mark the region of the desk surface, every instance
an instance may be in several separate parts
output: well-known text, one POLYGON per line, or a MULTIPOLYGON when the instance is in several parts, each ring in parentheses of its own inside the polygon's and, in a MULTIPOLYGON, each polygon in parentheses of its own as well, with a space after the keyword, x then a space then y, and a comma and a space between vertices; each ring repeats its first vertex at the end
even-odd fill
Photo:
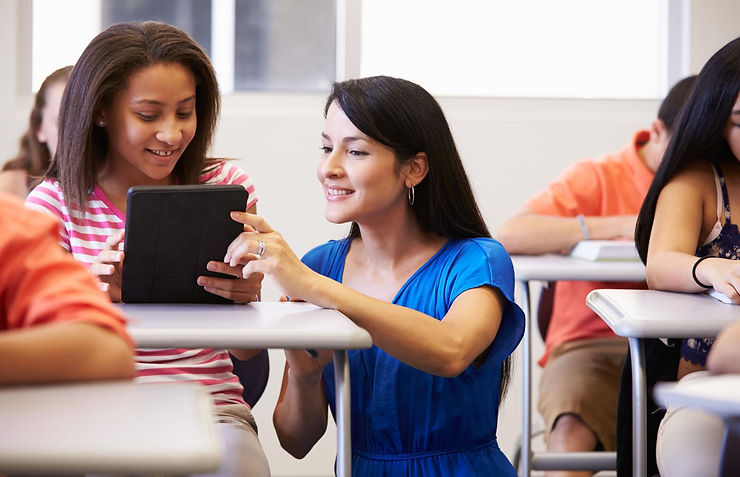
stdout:
POLYGON ((695 407, 719 414, 720 416, 733 417, 740 416, 740 375, 723 375, 719 376, 704 376, 677 383, 658 383, 655 388, 656 401, 662 404, 668 403, 695 407))
POLYGON ((724 303, 705 294, 695 294, 648 290, 629 290, 602 289, 593 291, 586 297, 586 304, 604 320, 617 335, 634 338, 664 338, 713 337, 727 325, 740 319, 740 306, 724 303))
POLYGON ((136 384, 130 381, 110 381, 99 383, 6 387, 0 389, 0 473, 70 474, 75 473, 145 473, 188 474, 218 469, 222 446, 216 436, 211 413, 211 398, 200 386, 188 383, 136 384))
POLYGON ((542 255, 515 255, 511 257, 514 266, 516 280, 520 281, 539 280, 547 281, 564 280, 610 281, 644 281, 646 272, 643 264, 638 261, 593 261, 578 259, 567 256, 552 254, 542 255))
POLYGON ((204 348, 278 348, 301 349, 305 348, 328 349, 359 349, 372 347, 372 340, 369 333, 335 310, 321 308, 308 303, 288 302, 257 302, 246 305, 199 304, 122 304, 121 308, 130 321, 126 328, 139 347, 204 348))

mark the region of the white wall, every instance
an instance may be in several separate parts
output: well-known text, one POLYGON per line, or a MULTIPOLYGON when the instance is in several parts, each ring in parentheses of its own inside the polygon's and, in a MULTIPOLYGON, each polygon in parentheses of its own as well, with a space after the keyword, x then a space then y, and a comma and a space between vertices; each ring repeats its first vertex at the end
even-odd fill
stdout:
MULTIPOLYGON (((441 98, 441 103, 447 115, 485 218, 493 232, 508 217, 520 209, 525 200, 574 160, 616 150, 627 143, 636 129, 648 126, 659 106, 656 101, 441 98)), ((240 164, 255 180, 260 200, 259 211, 277 230, 281 231, 299 256, 319 243, 345 234, 346 227, 328 224, 323 217, 323 198, 314 174, 322 125, 323 95, 290 95, 250 94, 226 97, 214 147, 214 155, 240 158, 240 164)), ((18 57, 19 16, 23 0, 0 2, 0 61, 5 66, 0 74, 0 158, 7 159, 15 153, 18 138, 25 126, 31 97, 19 93, 17 64, 26 60, 18 57)), ((280 350, 273 350, 271 376, 267 391, 255 409, 262 442, 275 475, 332 475, 335 447, 335 431, 332 423, 327 434, 305 460, 297 461, 280 449, 272 428, 271 413, 277 397, 284 359, 280 350)), ((718 47, 737 35, 736 25, 740 15, 740 3, 733 0, 701 0, 693 5, 691 64, 695 72, 718 47)), ((499 438, 502 449, 511 457, 521 430, 521 388, 518 369, 514 368, 514 379, 502 411, 499 438)), ((268 278, 265 283, 264 300, 277 300, 279 292, 268 278)))

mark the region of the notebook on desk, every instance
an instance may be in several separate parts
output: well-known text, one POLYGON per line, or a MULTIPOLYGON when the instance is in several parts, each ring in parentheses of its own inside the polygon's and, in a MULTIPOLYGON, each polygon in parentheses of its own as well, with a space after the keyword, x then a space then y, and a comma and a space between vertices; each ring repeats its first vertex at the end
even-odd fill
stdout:
POLYGON ((610 240, 584 240, 579 242, 574 246, 569 255, 574 258, 592 261, 639 261, 640 259, 634 241, 610 240))

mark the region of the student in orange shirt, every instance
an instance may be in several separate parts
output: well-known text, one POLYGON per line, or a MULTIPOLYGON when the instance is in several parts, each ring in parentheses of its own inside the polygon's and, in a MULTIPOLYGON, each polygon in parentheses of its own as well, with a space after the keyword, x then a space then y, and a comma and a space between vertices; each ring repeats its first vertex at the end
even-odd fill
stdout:
MULTIPOLYGON (((582 239, 610 239, 629 238, 633 237, 637 214, 671 135, 675 119, 692 88, 694 76, 679 82, 670 90, 649 130, 639 130, 628 145, 617 153, 576 162, 545 189, 526 203, 525 210, 504 223, 499 229, 496 237, 511 254, 536 254, 567 251, 582 239)), ((551 319, 545 340, 545 353, 539 363, 545 367, 540 384, 538 408, 545 420, 545 437, 549 451, 589 451, 597 449, 614 450, 617 399, 620 374, 628 346, 626 340, 616 337, 605 323, 585 305, 585 297, 591 290, 599 288, 643 288, 644 284, 609 282, 558 282, 555 288, 551 319)), ((547 475, 567 476, 590 475, 590 472, 555 472, 547 475)))
POLYGON ((134 378, 133 344, 124 328, 125 319, 98 288, 90 274, 58 245, 58 222, 47 215, 26 209, 21 201, 6 193, 0 193, 0 299, 0 385, 44 382, 134 378))

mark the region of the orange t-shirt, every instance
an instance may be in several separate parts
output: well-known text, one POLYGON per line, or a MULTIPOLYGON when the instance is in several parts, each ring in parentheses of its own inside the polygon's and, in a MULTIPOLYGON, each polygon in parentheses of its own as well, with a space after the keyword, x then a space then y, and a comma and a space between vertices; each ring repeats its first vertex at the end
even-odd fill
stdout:
MULTIPOLYGON (((528 201, 526 207, 538 214, 566 217, 575 217, 580 214, 591 216, 637 215, 653 178, 653 174, 639 157, 638 150, 649 138, 649 131, 641 130, 636 133, 631 143, 619 152, 594 159, 586 159, 574 163, 543 191, 528 201)), ((553 348, 561 343, 582 339, 615 336, 611 330, 585 303, 586 296, 590 291, 600 288, 645 288, 645 283, 620 282, 559 281, 555 290, 552 314, 545 342, 545 353, 538 363, 544 366, 553 348)))
POLYGON ((4 193, 0 194, 0 331, 30 327, 49 323, 68 322, 82 322, 93 323, 108 329, 121 336, 133 347, 133 343, 125 329, 125 319, 121 313, 98 288, 91 274, 68 253, 59 246, 59 224, 55 219, 45 214, 27 209, 19 199, 4 193))

